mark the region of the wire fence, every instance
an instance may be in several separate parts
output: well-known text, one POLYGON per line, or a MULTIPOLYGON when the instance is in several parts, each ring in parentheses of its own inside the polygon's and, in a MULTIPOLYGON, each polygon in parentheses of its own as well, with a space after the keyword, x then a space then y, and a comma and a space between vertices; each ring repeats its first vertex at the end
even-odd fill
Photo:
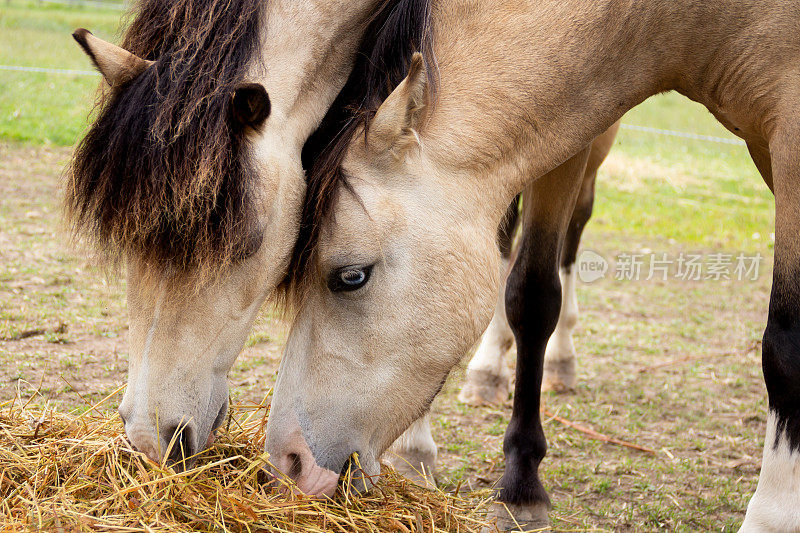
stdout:
POLYGON ((56 74, 63 75, 94 76, 100 75, 97 71, 86 70, 64 69, 54 68, 7 65, 0 65, 0 70, 7 71, 29 72, 36 73, 56 74))
POLYGON ((676 131, 629 124, 623 124, 620 126, 624 129, 635 131, 682 138, 712 142, 723 144, 746 146, 746 142, 740 139, 728 138, 704 135, 687 132, 676 131))

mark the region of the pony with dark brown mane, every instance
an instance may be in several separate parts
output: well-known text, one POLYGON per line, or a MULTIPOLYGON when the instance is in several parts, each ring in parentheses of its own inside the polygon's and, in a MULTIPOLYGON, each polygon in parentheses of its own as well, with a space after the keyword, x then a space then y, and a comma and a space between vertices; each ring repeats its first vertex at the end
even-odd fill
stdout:
POLYGON ((252 253, 252 238, 259 226, 256 204, 258 177, 241 146, 246 140, 231 117, 231 96, 253 67, 252 59, 260 44, 262 0, 208 0, 201 2, 168 2, 148 0, 140 5, 122 46, 142 58, 156 62, 133 80, 105 92, 97 119, 76 150, 66 195, 67 211, 77 230, 94 237, 100 249, 114 257, 133 256, 153 265, 168 265, 180 272, 206 268, 223 269, 252 253))
MULTIPOLYGON (((286 277, 279 287, 278 297, 285 308, 292 311, 302 299, 316 264, 314 258, 322 229, 334 222, 333 206, 340 193, 354 194, 341 165, 348 146, 359 133, 367 137, 370 122, 381 103, 407 74, 411 58, 416 51, 420 51, 426 67, 426 113, 430 112, 435 104, 438 80, 429 2, 419 2, 419 8, 412 10, 416 17, 403 24, 387 24, 410 31, 409 37, 401 39, 381 34, 379 42, 367 46, 372 54, 359 56, 348 82, 315 134, 309 139, 304 151, 304 167, 309 168, 307 197, 304 203, 299 236, 286 277), (399 41, 403 46, 390 50, 399 41)), ((591 215, 597 171, 610 150, 619 127, 619 122, 592 143, 590 160, 585 171, 584 184, 570 225, 562 261, 564 288, 563 304, 557 327, 548 344, 545 375, 546 389, 562 390, 574 387, 576 356, 571 337, 577 318, 577 309, 573 267, 583 230, 591 215)), ((459 398, 462 402, 473 405, 499 403, 507 400, 510 377, 505 372, 504 356, 514 339, 505 317, 505 285, 500 289, 497 311, 470 365, 463 391, 459 398)), ((430 484, 438 448, 431 435, 429 415, 425 414, 396 442, 387 458, 400 472, 422 484, 430 484)), ((508 209, 514 221, 509 229, 501 226, 498 237, 499 246, 507 263, 510 256, 516 221, 518 198, 508 209)))

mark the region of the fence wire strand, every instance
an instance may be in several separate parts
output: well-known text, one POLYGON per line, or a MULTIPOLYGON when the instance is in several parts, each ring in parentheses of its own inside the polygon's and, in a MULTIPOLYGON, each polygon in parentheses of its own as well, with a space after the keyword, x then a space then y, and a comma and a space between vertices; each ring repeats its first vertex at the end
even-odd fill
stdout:
POLYGON ((628 130, 656 134, 683 138, 695 140, 699 140, 723 144, 738 145, 742 146, 746 145, 745 141, 739 139, 727 138, 697 134, 693 133, 662 129, 630 124, 622 124, 621 127, 628 130))
POLYGON ((5 65, 0 65, 0 70, 10 71, 29 72, 52 74, 88 76, 88 75, 95 76, 99 74, 99 72, 87 70, 62 69, 54 68, 36 67, 5 65))

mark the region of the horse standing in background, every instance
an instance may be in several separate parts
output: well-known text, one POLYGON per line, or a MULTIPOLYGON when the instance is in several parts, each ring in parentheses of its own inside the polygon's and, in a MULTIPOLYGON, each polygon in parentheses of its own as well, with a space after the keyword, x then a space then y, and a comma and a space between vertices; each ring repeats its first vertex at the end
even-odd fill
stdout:
MULTIPOLYGON (((545 350, 543 382, 542 389, 560 392, 573 389, 576 383, 576 371, 577 357, 572 336, 578 319, 576 259, 583 231, 592 214, 595 196, 595 184, 598 170, 610 151, 620 126, 619 121, 592 143, 582 184, 570 222, 566 231, 559 275, 562 287, 562 300, 558 321, 545 350)), ((459 400, 470 405, 500 404, 508 398, 510 376, 503 358, 514 342, 514 336, 505 313, 505 282, 501 288, 494 315, 478 347, 467 368, 466 382, 459 396, 459 400)), ((531 227, 530 221, 518 221, 518 203, 515 199, 509 207, 506 221, 502 224, 499 234, 500 249, 503 260, 503 271, 507 272, 517 258, 512 255, 514 232, 518 223, 527 228, 531 227)))

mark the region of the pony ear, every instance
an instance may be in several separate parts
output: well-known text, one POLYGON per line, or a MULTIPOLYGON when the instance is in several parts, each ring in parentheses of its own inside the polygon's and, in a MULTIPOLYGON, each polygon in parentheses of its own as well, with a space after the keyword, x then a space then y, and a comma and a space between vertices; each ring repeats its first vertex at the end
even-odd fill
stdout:
POLYGON ((268 117, 271 111, 271 103, 267 92, 263 85, 256 83, 245 83, 236 88, 232 96, 231 104, 233 117, 238 124, 256 129, 260 127, 268 117))
POLYGON ((80 27, 72 35, 77 42, 89 57, 106 80, 112 87, 120 85, 133 79, 143 72, 143 71, 154 62, 145 60, 118 46, 112 44, 94 36, 91 32, 80 27))
POLYGON ((407 76, 388 97, 379 108, 374 117, 369 130, 369 144, 370 148, 379 152, 389 151, 396 157, 400 157, 406 148, 418 142, 417 131, 422 119, 423 112, 426 106, 427 92, 427 74, 423 56, 419 53, 415 53, 412 58, 407 76))

